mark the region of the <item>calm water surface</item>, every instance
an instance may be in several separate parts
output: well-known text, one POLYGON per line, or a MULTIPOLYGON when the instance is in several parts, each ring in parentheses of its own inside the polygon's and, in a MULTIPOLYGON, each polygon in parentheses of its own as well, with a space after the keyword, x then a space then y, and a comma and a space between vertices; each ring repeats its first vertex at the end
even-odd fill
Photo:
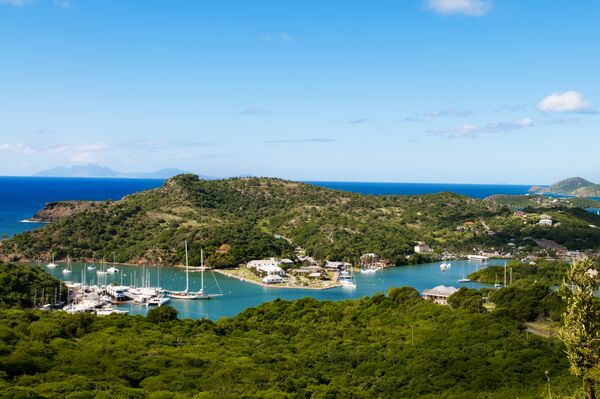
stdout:
MULTIPOLYGON (((268 288, 244 282, 218 274, 205 273, 205 288, 208 293, 217 293, 219 285, 225 295, 211 300, 191 301, 173 300, 169 303, 180 312, 180 317, 195 319, 205 317, 214 320, 224 317, 232 317, 246 309, 279 298, 289 300, 311 297, 316 299, 333 301, 359 298, 381 292, 385 292, 391 287, 411 286, 420 291, 439 285, 443 285, 459 287, 463 285, 477 289, 483 285, 474 282, 463 284, 457 282, 462 272, 468 274, 482 267, 482 264, 466 261, 453 261, 451 270, 440 272, 439 262, 428 264, 390 268, 371 274, 356 273, 357 289, 339 288, 324 290, 310 290, 279 288, 268 288)), ((62 273, 63 263, 54 269, 43 268, 58 279, 81 282, 85 273, 85 282, 92 284, 110 284, 114 282, 129 285, 137 281, 138 287, 142 282, 142 266, 117 265, 121 272, 114 275, 98 276, 92 271, 87 271, 84 264, 76 263, 72 265, 73 272, 67 276, 62 273)), ((183 290, 185 286, 185 272, 178 267, 146 267, 150 277, 146 279, 153 287, 158 285, 160 272, 160 287, 169 290, 183 290)), ((129 303, 119 307, 129 310, 130 314, 145 314, 148 307, 129 303)), ((190 273, 190 290, 197 291, 200 287, 200 272, 190 273)), ((489 265, 503 265, 505 261, 497 260, 490 260, 489 265)))

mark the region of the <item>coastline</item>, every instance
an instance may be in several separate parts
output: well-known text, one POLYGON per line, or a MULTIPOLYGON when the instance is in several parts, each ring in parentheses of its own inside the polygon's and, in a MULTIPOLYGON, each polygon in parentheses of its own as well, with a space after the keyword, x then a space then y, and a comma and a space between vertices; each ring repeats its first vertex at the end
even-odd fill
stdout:
POLYGON ((240 281, 257 285, 267 288, 283 288, 287 289, 310 290, 327 290, 342 287, 342 285, 338 283, 327 287, 320 287, 300 286, 278 285, 268 284, 254 280, 249 279, 227 271, 226 269, 213 269, 213 271, 222 275, 236 279, 240 281))

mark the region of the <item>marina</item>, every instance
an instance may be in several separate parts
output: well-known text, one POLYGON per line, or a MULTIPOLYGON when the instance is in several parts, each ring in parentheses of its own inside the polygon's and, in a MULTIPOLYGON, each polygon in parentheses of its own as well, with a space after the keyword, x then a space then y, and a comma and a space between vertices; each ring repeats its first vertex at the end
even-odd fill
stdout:
MULTIPOLYGON (((441 262, 387 268, 373 273, 352 273, 355 285, 352 289, 338 287, 325 290, 303 289, 291 289, 261 286, 223 275, 219 273, 214 273, 214 278, 206 278, 204 282, 204 292, 219 292, 219 286, 223 295, 214 300, 169 300, 168 305, 177 309, 181 318, 205 318, 216 320, 222 317, 232 317, 248 308, 277 299, 291 300, 311 297, 320 300, 329 300, 334 301, 360 298, 386 292, 389 288, 407 286, 413 287, 420 292, 439 285, 478 288, 486 285, 475 282, 457 283, 462 274, 466 275, 483 267, 482 263, 463 260, 454 260, 451 268, 442 273, 440 269, 441 262)), ((120 273, 100 275, 93 271, 88 271, 86 263, 71 262, 72 273, 68 276, 63 275, 62 270, 67 264, 60 262, 56 268, 43 267, 45 271, 58 279, 91 286, 121 287, 134 288, 133 293, 143 293, 144 285, 153 294, 152 287, 160 287, 165 291, 184 291, 186 287, 186 275, 182 268, 150 266, 143 267, 130 265, 117 264, 120 273)), ((153 304, 130 300, 113 306, 116 310, 126 311, 132 315, 144 315, 153 304)), ((199 292, 201 288, 201 272, 190 270, 188 288, 190 292, 199 292)), ((490 259, 486 265, 503 265, 505 261, 490 259)), ((155 294, 150 297, 159 298, 155 294)))

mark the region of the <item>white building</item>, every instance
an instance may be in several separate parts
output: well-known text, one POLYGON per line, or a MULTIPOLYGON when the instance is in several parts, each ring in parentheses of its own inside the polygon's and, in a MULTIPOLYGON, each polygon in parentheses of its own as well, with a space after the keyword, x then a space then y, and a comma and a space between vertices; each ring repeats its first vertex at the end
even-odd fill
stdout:
POLYGON ((424 299, 433 301, 433 302, 444 305, 447 305, 447 299, 453 294, 459 290, 452 286, 448 287, 441 285, 428 290, 423 291, 421 295, 424 299))
POLYGON ((276 275, 281 276, 285 275, 285 271, 279 266, 283 263, 275 258, 270 259, 258 260, 253 260, 247 263, 247 267, 250 269, 255 269, 259 272, 265 273, 267 276, 272 275, 276 275))
POLYGON ((553 222, 551 219, 547 219, 543 218, 544 219, 540 219, 538 223, 541 226, 552 226, 553 222))
POLYGON ((347 262, 335 261, 326 261, 325 268, 330 269, 340 270, 344 269, 349 268, 353 265, 347 262))
POLYGON ((264 277, 262 281, 267 284, 275 284, 282 283, 283 281, 282 277, 279 275, 268 275, 264 277))
POLYGON ((414 246, 414 252, 417 253, 430 253, 434 251, 424 242, 419 242, 418 244, 414 246))

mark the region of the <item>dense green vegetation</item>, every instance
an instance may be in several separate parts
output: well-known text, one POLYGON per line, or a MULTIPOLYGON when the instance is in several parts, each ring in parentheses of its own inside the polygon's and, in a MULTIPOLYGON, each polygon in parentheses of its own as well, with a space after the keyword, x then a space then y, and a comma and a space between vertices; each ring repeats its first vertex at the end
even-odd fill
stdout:
POLYGON ((0 308, 21 308, 26 309, 34 307, 34 300, 36 306, 42 303, 49 303, 54 301, 55 295, 62 294, 62 298, 55 298, 65 300, 67 292, 66 288, 59 289, 61 282, 49 275, 40 268, 27 267, 10 264, 4 264, 0 262, 0 308))
POLYGON ((533 208, 544 208, 548 207, 553 208, 562 207, 573 208, 571 207, 582 208, 596 208, 600 209, 600 202, 589 198, 582 198, 578 197, 574 198, 556 198, 543 195, 494 195, 485 199, 500 206, 505 206, 512 209, 533 208))
MULTIPOLYGON (((556 339, 541 338, 524 332, 522 324, 511 316, 511 302, 506 309, 488 312, 460 306, 454 309, 424 301, 414 289, 404 287, 371 297, 353 301, 331 302, 306 299, 291 301, 278 300, 247 310, 234 318, 224 318, 215 323, 205 320, 177 320, 177 311, 167 306, 152 310, 147 317, 114 315, 102 318, 88 314, 69 315, 61 312, 0 310, 0 398, 357 398, 535 398, 544 397, 547 389, 546 370, 550 376, 553 395, 572 395, 580 386, 579 381, 570 375, 562 344, 556 339)), ((480 294, 464 289, 462 298, 474 298, 480 294)), ((40 276, 30 284, 40 284, 40 276)))
MULTIPOLYGON (((557 286, 561 284, 566 272, 568 269, 568 264, 564 262, 541 259, 537 259, 534 261, 527 260, 523 262, 514 259, 507 264, 507 281, 509 281, 511 272, 513 281, 525 280, 532 283, 536 282, 541 284, 557 286)), ((484 283, 491 284, 498 282, 502 283, 504 278, 504 266, 489 266, 469 274, 470 279, 484 283)))
POLYGON ((533 321, 539 318, 549 318, 555 321, 559 321, 564 310, 564 305, 558 293, 551 290, 549 286, 542 284, 520 281, 508 287, 497 290, 490 290, 488 293, 489 300, 494 303, 497 309, 505 309, 511 317, 523 321, 533 321))
POLYGON ((549 213, 558 223, 549 229, 538 225, 535 217, 525 223, 508 209, 489 202, 472 199, 449 193, 414 196, 369 196, 332 190, 301 183, 265 178, 251 178, 205 181, 191 175, 181 175, 167 181, 163 187, 131 195, 120 201, 100 205, 52 223, 41 229, 0 242, 0 256, 8 260, 47 258, 54 252, 59 259, 69 255, 75 258, 111 258, 114 252, 119 262, 148 262, 183 263, 183 241, 187 240, 191 247, 191 264, 198 264, 200 248, 204 248, 210 265, 220 267, 234 266, 247 260, 269 256, 292 257, 294 246, 301 246, 316 259, 328 259, 356 261, 362 253, 374 252, 398 265, 416 261, 410 258, 416 241, 426 241, 438 253, 443 251, 468 252, 478 249, 502 248, 509 242, 535 250, 535 243, 529 237, 553 240, 572 249, 600 249, 600 229, 591 228, 590 224, 600 225, 600 218, 583 210, 562 208, 542 211, 549 213))

